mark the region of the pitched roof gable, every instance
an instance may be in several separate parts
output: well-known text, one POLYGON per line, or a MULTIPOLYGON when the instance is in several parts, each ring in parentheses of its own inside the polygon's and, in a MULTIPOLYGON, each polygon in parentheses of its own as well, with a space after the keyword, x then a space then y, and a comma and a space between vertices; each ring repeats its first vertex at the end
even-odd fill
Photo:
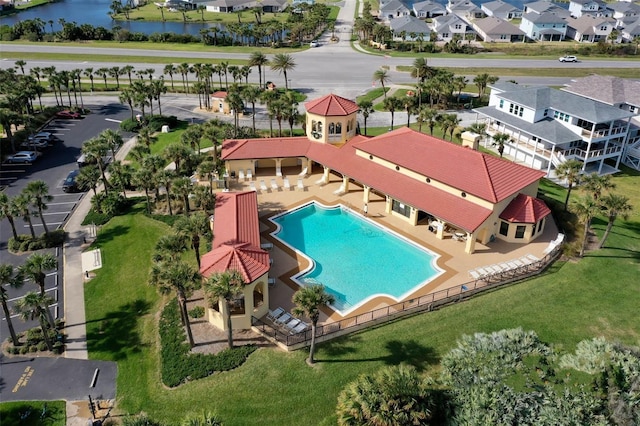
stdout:
POLYGON ((624 103, 640 107, 640 81, 625 79, 619 77, 598 75, 594 74, 589 76, 575 79, 561 90, 603 102, 611 105, 624 103))
POLYGON ((310 141, 306 136, 299 136, 297 137, 282 137, 268 138, 269 144, 265 143, 265 138, 249 139, 233 139, 225 140, 222 147, 221 156, 221 160, 232 160, 252 158, 256 159, 280 157, 287 157, 304 156, 307 152, 310 141))
POLYGON ((309 113, 325 116, 345 116, 357 112, 359 109, 358 105, 354 102, 350 100, 333 94, 330 94, 320 98, 310 101, 305 104, 305 110, 309 113))

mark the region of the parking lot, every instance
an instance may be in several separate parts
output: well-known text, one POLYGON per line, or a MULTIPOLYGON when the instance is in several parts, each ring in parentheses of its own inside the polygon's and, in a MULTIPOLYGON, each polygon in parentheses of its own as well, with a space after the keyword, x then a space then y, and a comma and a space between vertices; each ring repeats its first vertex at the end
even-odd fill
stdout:
MULTIPOLYGON (((47 209, 42 216, 49 230, 62 228, 78 202, 86 194, 82 192, 68 193, 63 192, 63 182, 70 171, 77 169, 76 159, 81 155, 81 148, 83 143, 106 129, 118 129, 121 121, 131 115, 127 108, 117 104, 88 107, 92 112, 81 119, 63 118, 55 118, 39 131, 52 133, 56 140, 51 146, 39 152, 38 159, 31 164, 10 164, 4 163, 0 165, 0 189, 10 197, 18 195, 29 181, 42 180, 46 182, 49 188, 49 193, 53 198, 47 205, 47 209)), ((59 270, 49 272, 45 284, 47 295, 53 298, 54 302, 51 306, 51 311, 57 319, 64 315, 63 304, 63 291, 62 248, 43 251, 52 253, 58 260, 59 270)), ((30 253, 17 256, 8 252, 8 241, 13 235, 7 219, 0 221, 0 257, 3 263, 9 263, 17 267, 23 263, 30 253)), ((21 289, 8 288, 10 308, 29 291, 37 291, 37 285, 27 281, 21 289)), ((37 325, 35 321, 24 322, 12 315, 14 328, 19 332, 37 325)), ((18 234, 29 234, 29 226, 22 218, 16 217, 14 221, 18 234)), ((36 234, 41 234, 44 230, 40 217, 32 216, 31 220, 36 234)), ((0 333, 4 336, 8 336, 6 320, 2 314, 0 333)), ((122 135, 126 139, 131 135, 122 135)))

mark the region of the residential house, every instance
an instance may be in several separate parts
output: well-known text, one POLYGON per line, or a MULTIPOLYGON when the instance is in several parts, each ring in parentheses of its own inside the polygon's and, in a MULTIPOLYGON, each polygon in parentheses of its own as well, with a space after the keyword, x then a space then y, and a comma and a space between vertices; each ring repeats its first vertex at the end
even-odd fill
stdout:
POLYGON ((446 6, 446 10, 451 14, 458 16, 463 19, 477 19, 481 18, 486 17, 485 13, 482 9, 472 2, 468 0, 449 0, 446 6))
POLYGON ((636 37, 640 37, 640 16, 636 21, 625 25, 624 27, 619 29, 622 41, 630 43, 636 43, 637 44, 636 37))
MULTIPOLYGON (((540 178, 544 176, 543 172, 478 151, 472 147, 453 144, 405 127, 374 137, 355 134, 358 105, 352 101, 332 94, 306 103, 306 136, 294 137, 228 140, 223 142, 221 158, 230 172, 253 167, 256 174, 274 172, 285 167, 289 168, 288 174, 297 174, 300 169, 306 174, 312 173, 312 168, 320 168, 322 176, 315 184, 324 186, 337 177, 342 180, 338 193, 361 191, 364 204, 375 200, 383 203, 386 214, 404 221, 412 227, 428 221, 439 240, 462 233, 465 243, 465 253, 474 253, 476 242, 486 244, 496 239, 524 245, 542 235, 550 211, 543 201, 536 198, 540 178)), ((471 137, 467 142, 473 146, 475 139, 471 137)), ((216 223, 220 220, 216 209, 216 223)))
POLYGON ((432 30, 437 33, 437 39, 440 41, 451 41, 456 36, 463 40, 465 39, 466 34, 475 34, 472 28, 466 22, 456 15, 450 14, 434 18, 431 25, 432 30))
POLYGON ((522 17, 522 10, 502 0, 496 0, 486 3, 482 3, 481 8, 484 13, 489 17, 493 16, 505 20, 509 20, 522 17))
POLYGON ((386 22, 389 22, 394 19, 405 16, 409 16, 411 13, 411 9, 403 2, 399 0, 383 0, 380 2, 378 18, 386 22))
POLYGON ((563 91, 546 87, 532 87, 509 83, 498 83, 491 85, 490 105, 474 110, 487 119, 489 134, 504 133, 512 136, 504 145, 504 153, 517 161, 546 172, 547 176, 551 176, 555 167, 569 159, 575 159, 583 163, 583 172, 605 174, 618 172, 627 143, 631 119, 635 114, 607 104, 563 91))
POLYGON ((548 0, 534 1, 536 2, 526 3, 524 6, 523 14, 534 13, 541 14, 545 12, 551 13, 559 16, 564 18, 568 18, 572 15, 567 9, 563 8, 556 4, 548 0))
POLYGON ((472 21, 472 26, 479 36, 486 42, 501 42, 505 43, 512 42, 524 41, 525 33, 517 27, 511 24, 505 20, 494 16, 490 16, 485 18, 479 19, 472 21))
POLYGON ((213 0, 206 2, 206 11, 210 12, 225 13, 229 13, 246 9, 252 7, 256 4, 256 0, 213 0))
POLYGON ((561 90, 604 103, 629 112, 635 114, 631 121, 625 154, 622 161, 629 166, 634 168, 640 171, 640 81, 636 80, 626 79, 612 76, 590 75, 590 76, 574 79, 561 90))
POLYGON ((560 41, 565 40, 567 28, 567 22, 564 18, 554 13, 548 12, 536 13, 530 12, 523 15, 519 27, 530 40, 551 41, 560 41))
POLYGON ((608 37, 615 28, 616 24, 615 20, 613 18, 603 17, 598 17, 590 15, 584 15, 579 18, 570 18, 567 22, 567 30, 566 37, 581 42, 597 42, 601 40, 606 41, 608 37))
POLYGON ((598 17, 608 17, 612 16, 613 12, 604 1, 596 0, 570 0, 569 7, 570 12, 572 17, 578 18, 587 15, 598 17))
POLYGON ((424 1, 413 3, 413 12, 415 16, 422 19, 431 18, 444 15, 447 13, 446 9, 442 4, 432 0, 428 0, 424 1))
POLYGON ((427 23, 413 16, 404 16, 391 20, 390 25, 395 40, 406 41, 404 40, 415 41, 419 36, 423 39, 429 39, 429 37, 431 30, 427 23))

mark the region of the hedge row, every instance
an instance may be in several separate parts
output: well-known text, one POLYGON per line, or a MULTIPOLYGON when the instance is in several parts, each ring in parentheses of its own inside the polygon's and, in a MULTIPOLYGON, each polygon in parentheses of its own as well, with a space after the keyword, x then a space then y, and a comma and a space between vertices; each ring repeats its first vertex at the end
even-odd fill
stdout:
POLYGON ((11 237, 9 240, 8 245, 10 252, 15 253, 34 251, 47 248, 59 247, 63 244, 65 237, 65 231, 61 229, 49 231, 49 234, 43 233, 39 236, 33 237, 29 234, 21 234, 17 236, 18 238, 11 237))
POLYGON ((160 320, 159 328, 161 343, 161 375, 164 384, 170 387, 174 387, 186 382, 206 377, 217 371, 227 371, 238 367, 243 364, 256 347, 252 345, 242 346, 231 349, 226 349, 216 355, 206 354, 191 354, 189 345, 186 341, 186 334, 181 322, 178 301, 174 299, 164 307, 160 320))

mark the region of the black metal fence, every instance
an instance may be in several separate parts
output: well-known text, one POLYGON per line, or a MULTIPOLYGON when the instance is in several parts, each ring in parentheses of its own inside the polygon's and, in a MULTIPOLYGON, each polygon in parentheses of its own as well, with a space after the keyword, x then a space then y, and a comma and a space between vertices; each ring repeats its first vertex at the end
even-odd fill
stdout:
MULTIPOLYGON (((316 330, 316 342, 324 341, 409 315, 437 309, 445 305, 465 300, 487 290, 502 286, 534 276, 542 272, 561 255, 562 244, 541 259, 516 269, 496 273, 450 288, 411 299, 355 316, 318 326, 316 330)), ((253 317, 252 324, 265 336, 283 345, 289 350, 294 350, 306 346, 310 343, 312 330, 308 330, 294 334, 288 333, 272 323, 253 317)))

